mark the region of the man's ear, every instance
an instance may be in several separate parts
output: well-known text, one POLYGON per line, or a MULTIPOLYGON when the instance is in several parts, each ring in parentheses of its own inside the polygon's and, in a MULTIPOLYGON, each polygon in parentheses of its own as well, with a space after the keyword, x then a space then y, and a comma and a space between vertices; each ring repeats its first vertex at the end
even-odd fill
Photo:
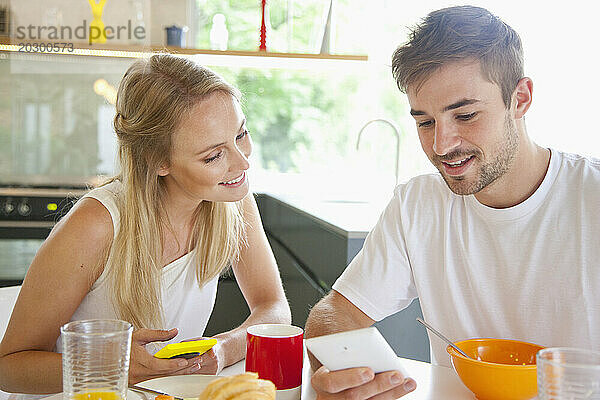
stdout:
POLYGON ((515 119, 521 119, 525 114, 529 108, 532 101, 532 97, 533 83, 531 79, 527 77, 522 77, 517 84, 517 85, 513 94, 514 116, 515 119))

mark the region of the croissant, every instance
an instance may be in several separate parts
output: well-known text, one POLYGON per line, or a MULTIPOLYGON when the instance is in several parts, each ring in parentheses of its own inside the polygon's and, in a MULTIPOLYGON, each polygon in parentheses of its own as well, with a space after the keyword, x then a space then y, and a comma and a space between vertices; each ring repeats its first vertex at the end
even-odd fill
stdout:
POLYGON ((215 380, 210 383, 199 396, 197 400, 275 400, 276 392, 275 384, 268 380, 258 379, 258 373, 248 372, 238 375, 223 377, 215 380))

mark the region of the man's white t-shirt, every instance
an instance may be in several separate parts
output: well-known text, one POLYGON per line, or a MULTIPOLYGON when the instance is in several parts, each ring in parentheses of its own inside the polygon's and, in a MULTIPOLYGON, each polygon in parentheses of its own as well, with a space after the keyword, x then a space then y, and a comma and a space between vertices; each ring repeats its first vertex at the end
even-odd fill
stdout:
MULTIPOLYGON (((439 175, 419 176, 396 188, 393 198, 366 239, 363 248, 332 287, 373 319, 378 321, 406 307, 418 296, 425 319, 453 341, 476 337, 508 338, 531 342, 545 346, 567 346, 600 350, 600 161, 562 153, 552 150, 548 171, 541 185, 527 200, 510 208, 494 209, 479 203, 473 195, 463 196, 453 194, 439 175)), ((450 362, 443 341, 430 334, 432 363, 449 366, 450 362)), ((401 326, 396 334, 403 335, 401 326)))

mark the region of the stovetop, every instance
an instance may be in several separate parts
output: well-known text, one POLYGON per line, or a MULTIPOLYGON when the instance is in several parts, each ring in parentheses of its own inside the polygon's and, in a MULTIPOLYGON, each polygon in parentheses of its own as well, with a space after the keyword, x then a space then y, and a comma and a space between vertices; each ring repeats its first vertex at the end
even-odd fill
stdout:
POLYGON ((74 178, 66 179, 62 177, 58 179, 50 177, 29 177, 13 177, 9 180, 5 178, 0 180, 0 222, 13 221, 34 221, 55 222, 69 210, 77 199, 85 194, 97 182, 97 178, 88 179, 74 178))

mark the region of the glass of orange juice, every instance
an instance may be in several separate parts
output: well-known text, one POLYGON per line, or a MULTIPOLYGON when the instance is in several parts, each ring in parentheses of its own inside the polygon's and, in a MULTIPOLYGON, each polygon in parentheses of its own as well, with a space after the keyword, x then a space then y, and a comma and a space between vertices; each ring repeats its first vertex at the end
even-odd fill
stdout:
POLYGON ((128 384, 128 375, 131 344, 132 325, 126 321, 103 319, 73 321, 61 326, 63 379, 63 400, 125 400, 128 384))

